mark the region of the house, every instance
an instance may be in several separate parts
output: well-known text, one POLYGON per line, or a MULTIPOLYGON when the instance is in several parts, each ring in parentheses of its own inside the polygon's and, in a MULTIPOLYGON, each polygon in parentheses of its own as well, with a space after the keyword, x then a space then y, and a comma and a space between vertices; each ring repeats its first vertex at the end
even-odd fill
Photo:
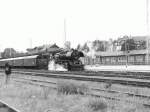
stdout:
POLYGON ((127 37, 129 36, 123 36, 125 37, 118 38, 118 39, 114 41, 114 46, 115 50, 113 51, 121 51, 121 47, 126 40, 129 39, 133 39, 136 46, 136 50, 139 50, 146 49, 147 36, 133 36, 127 37))
POLYGON ((119 37, 116 41, 115 39, 113 43, 114 47, 114 50, 112 51, 121 51, 121 47, 123 44, 128 38, 128 36, 122 36, 124 37, 119 37))
POLYGON ((146 47, 147 37, 148 36, 132 36, 132 38, 136 44, 136 48, 139 50, 144 49, 146 49, 147 45, 146 47))

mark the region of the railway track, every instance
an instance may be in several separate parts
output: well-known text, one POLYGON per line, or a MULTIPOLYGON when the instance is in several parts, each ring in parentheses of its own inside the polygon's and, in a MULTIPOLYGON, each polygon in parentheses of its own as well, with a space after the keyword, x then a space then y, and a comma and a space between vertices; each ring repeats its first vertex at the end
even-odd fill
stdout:
POLYGON ((119 76, 119 77, 113 73, 109 75, 105 74, 107 75, 104 76, 100 74, 98 75, 88 74, 88 75, 84 73, 85 74, 77 72, 77 74, 74 72, 56 72, 42 71, 36 70, 30 71, 26 70, 28 71, 24 71, 18 70, 20 71, 13 71, 13 73, 20 74, 30 75, 35 76, 39 76, 48 77, 55 78, 70 79, 79 80, 86 81, 101 82, 105 82, 113 84, 132 85, 131 86, 147 87, 150 88, 150 80, 145 79, 135 78, 124 77, 126 75, 122 75, 124 76, 122 77, 119 76))
MULTIPOLYGON (((125 102, 133 103, 137 103, 137 101, 144 106, 150 108, 150 102, 146 100, 149 100, 150 98, 150 96, 140 95, 131 93, 125 92, 124 93, 119 91, 113 90, 106 90, 98 88, 91 88, 90 90, 91 92, 86 95, 90 95, 96 97, 101 97, 111 100, 121 101, 125 99, 121 99, 123 98, 117 96, 116 98, 116 94, 122 94, 127 95, 130 97, 124 101, 127 101, 125 102), (136 102, 132 100, 131 96, 132 97, 133 97, 137 99, 136 102), (101 93, 104 92, 105 92, 105 94, 101 93)), ((40 86, 45 87, 50 87, 54 89, 57 89, 57 82, 55 81, 47 81, 36 78, 36 79, 19 77, 19 79, 17 76, 13 76, 14 81, 18 82, 31 84, 40 86)))
MULTIPOLYGON (((150 80, 146 79, 140 79, 139 76, 141 74, 135 74, 135 71, 132 75, 132 71, 131 73, 130 71, 127 77, 124 76, 128 73, 124 72, 120 72, 122 73, 116 72, 86 72, 57 72, 53 71, 37 70, 13 70, 13 73, 18 74, 23 74, 27 76, 33 76, 38 77, 38 76, 50 78, 68 79, 78 80, 83 81, 100 82, 105 82, 113 84, 117 84, 130 85, 138 87, 150 87, 150 80), (133 76, 129 78, 128 76, 133 76)), ((150 97, 150 96, 143 95, 139 94, 135 94, 127 92, 125 93, 124 91, 124 93, 117 91, 113 90, 105 90, 97 88, 92 88, 93 93, 91 94, 90 95, 98 97, 103 97, 108 99, 115 100, 119 101, 123 99, 116 98, 116 96, 112 97, 109 96, 109 93, 119 94, 124 94, 133 97, 133 96, 137 98, 148 99, 149 101, 150 97), (100 95, 101 92, 105 92, 107 91, 108 93, 107 95, 100 95)), ((45 86, 54 85, 51 87, 56 89, 55 84, 56 86, 56 82, 51 82, 34 79, 23 79, 24 81, 22 82, 26 83, 25 82, 30 80, 30 84, 37 83, 37 85, 45 86)), ((146 103, 143 103, 144 106, 149 107, 150 107, 150 102, 146 103)), ((148 77, 149 77, 147 72, 146 74, 142 74, 145 78, 148 77)), ((127 100, 127 102, 131 102, 133 101, 127 100)), ((19 78, 18 83, 20 80, 19 78)), ((1 72, 3 72, 2 70, 1 72)), ((143 100, 142 102, 144 102, 143 100)))
MULTIPOLYGON (((130 71, 131 72, 127 71, 53 71, 43 70, 39 70, 27 69, 29 70, 25 69, 14 69, 14 71, 30 72, 35 72, 46 73, 61 74, 70 74, 77 75, 92 76, 96 76, 111 77, 121 77, 128 78, 141 79, 150 80, 150 73, 147 71, 143 72, 137 71, 132 72, 130 71)), ((3 71, 2 68, 0 71, 3 71)))
MULTIPOLYGON (((85 71, 83 72, 63 72, 55 71, 39 70, 31 70, 22 69, 18 70, 13 70, 13 73, 19 74, 23 74, 35 76, 40 76, 56 78, 68 79, 81 80, 86 81, 103 82, 111 83, 116 84, 129 85, 133 86, 146 87, 150 88, 150 82, 149 78, 150 78, 149 74, 147 73, 141 75, 138 73, 137 75, 134 71, 132 75, 132 72, 127 73, 125 72, 94 72, 85 71)), ((3 70, 0 71, 1 72, 3 72, 3 70)))

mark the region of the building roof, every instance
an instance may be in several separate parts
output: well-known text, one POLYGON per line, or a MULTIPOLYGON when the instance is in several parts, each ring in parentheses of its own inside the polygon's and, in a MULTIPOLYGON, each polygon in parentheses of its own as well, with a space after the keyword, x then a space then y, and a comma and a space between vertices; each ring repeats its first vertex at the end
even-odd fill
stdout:
MULTIPOLYGON (((118 56, 127 55, 127 52, 123 51, 118 51, 114 52, 97 52, 96 51, 95 56, 118 56)), ((128 54, 128 55, 132 55, 143 54, 147 54, 147 50, 131 50, 133 51, 129 51, 128 54)))
POLYGON ((60 48, 55 44, 52 45, 47 48, 48 53, 49 52, 55 52, 60 51, 60 48))
POLYGON ((136 41, 143 41, 147 39, 147 36, 132 36, 132 39, 136 41))
POLYGON ((13 58, 1 59, 0 61, 8 61, 13 60, 26 59, 32 59, 37 57, 39 55, 33 55, 31 56, 26 56, 13 58))

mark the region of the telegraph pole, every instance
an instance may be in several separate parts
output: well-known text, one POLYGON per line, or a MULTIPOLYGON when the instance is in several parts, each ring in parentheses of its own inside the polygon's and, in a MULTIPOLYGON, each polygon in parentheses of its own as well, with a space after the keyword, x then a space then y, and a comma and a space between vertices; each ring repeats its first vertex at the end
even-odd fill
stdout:
POLYGON ((147 49, 147 57, 146 55, 147 64, 149 64, 149 35, 150 37, 149 32, 150 34, 149 29, 149 0, 146 0, 146 17, 147 31, 147 45, 146 43, 147 49))
POLYGON ((10 59, 11 57, 11 48, 9 49, 10 51, 10 59))
POLYGON ((0 44, 0 58, 2 58, 1 46, 0 44))
POLYGON ((66 19, 64 19, 64 45, 65 47, 66 39, 66 19))
POLYGON ((126 58, 126 69, 128 65, 128 43, 127 42, 128 38, 129 37, 125 38, 125 46, 126 58))
POLYGON ((29 42, 30 40, 30 48, 32 48, 32 38, 30 38, 29 42))
POLYGON ((32 32, 28 32, 29 45, 29 48, 32 48, 32 32))
POLYGON ((126 58, 126 69, 127 67, 127 39, 125 39, 125 46, 126 58))

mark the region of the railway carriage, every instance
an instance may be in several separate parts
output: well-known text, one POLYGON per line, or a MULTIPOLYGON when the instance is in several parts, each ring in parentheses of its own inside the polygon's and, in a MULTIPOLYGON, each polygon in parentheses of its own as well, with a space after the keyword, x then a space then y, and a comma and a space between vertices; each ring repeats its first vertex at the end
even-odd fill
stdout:
POLYGON ((23 61, 24 65, 25 68, 31 68, 29 67, 36 68, 39 66, 37 62, 38 56, 39 55, 32 55, 34 56, 25 57, 24 59, 24 63, 23 61))
POLYGON ((40 55, 33 55, 31 56, 26 56, 13 58, 3 59, 0 60, 0 67, 4 67, 6 62, 7 62, 14 68, 32 68, 43 69, 47 69, 48 65, 48 58, 44 56, 40 55))
POLYGON ((12 66, 16 67, 20 67, 24 66, 24 59, 21 57, 17 58, 15 58, 11 61, 14 61, 12 62, 12 66))

